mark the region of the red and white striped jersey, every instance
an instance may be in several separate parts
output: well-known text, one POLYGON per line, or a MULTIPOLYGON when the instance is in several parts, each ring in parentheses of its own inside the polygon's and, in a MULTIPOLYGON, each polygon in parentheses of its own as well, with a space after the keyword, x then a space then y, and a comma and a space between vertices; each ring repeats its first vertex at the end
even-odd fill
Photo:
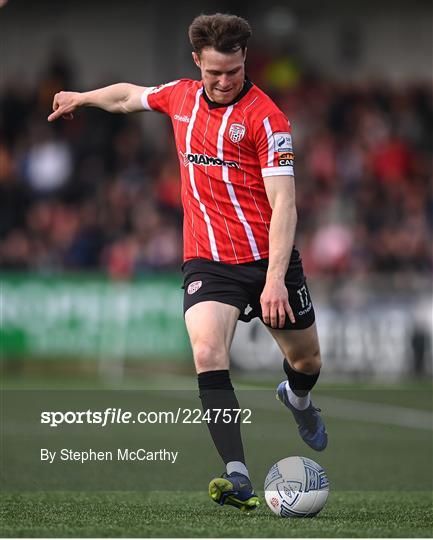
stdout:
POLYGON ((265 190, 263 178, 278 175, 293 175, 293 153, 289 122, 285 116, 265 93, 248 81, 233 104, 220 106, 210 101, 206 95, 201 81, 183 79, 159 86, 146 88, 142 95, 142 103, 145 110, 154 110, 168 114, 172 122, 180 165, 184 214, 184 260, 202 258, 234 264, 267 258, 269 254, 269 228, 272 211, 265 190))

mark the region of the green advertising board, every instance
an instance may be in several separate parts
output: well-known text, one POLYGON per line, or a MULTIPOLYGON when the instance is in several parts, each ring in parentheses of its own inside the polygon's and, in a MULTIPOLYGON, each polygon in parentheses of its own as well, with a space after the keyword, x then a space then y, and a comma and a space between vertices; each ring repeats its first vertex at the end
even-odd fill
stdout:
POLYGON ((6 356, 58 357, 113 358, 155 358, 180 359, 189 357, 189 345, 182 313, 182 301, 181 276, 173 275, 152 276, 132 281, 117 282, 100 277, 75 276, 71 277, 43 277, 28 275, 0 274, 1 290, 0 294, 1 308, 1 352, 6 356))

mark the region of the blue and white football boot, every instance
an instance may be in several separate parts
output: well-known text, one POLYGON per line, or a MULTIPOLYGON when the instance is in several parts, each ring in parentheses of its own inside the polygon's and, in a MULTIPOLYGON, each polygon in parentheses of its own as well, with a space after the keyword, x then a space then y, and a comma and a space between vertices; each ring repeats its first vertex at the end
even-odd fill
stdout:
POLYGON ((276 398, 284 404, 292 413, 298 426, 298 430, 301 437, 308 446, 317 451, 322 451, 326 448, 328 440, 326 429, 323 421, 319 414, 320 409, 314 407, 311 401, 308 407, 304 410, 300 410, 294 407, 290 402, 287 394, 286 387, 287 381, 283 381, 278 385, 276 398))
POLYGON ((242 511, 249 512, 255 509, 260 505, 260 501, 255 493, 248 477, 236 472, 229 474, 224 473, 221 477, 215 478, 209 483, 209 495, 213 501, 220 505, 229 505, 234 506, 242 511))

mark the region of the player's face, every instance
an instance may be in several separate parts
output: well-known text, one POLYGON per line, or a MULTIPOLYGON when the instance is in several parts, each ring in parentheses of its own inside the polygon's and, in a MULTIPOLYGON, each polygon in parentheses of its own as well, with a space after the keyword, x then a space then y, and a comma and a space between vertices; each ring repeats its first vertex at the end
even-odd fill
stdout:
POLYGON ((240 50, 234 53, 221 53, 210 47, 206 47, 201 51, 200 55, 193 53, 193 57, 194 61, 201 71, 202 80, 208 97, 213 101, 219 104, 227 104, 234 100, 243 88, 245 77, 245 53, 240 50))

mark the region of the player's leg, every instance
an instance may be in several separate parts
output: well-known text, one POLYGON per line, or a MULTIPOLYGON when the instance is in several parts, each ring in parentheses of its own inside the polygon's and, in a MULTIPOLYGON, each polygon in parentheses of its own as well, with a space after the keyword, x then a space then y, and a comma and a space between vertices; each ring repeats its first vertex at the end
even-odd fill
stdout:
MULTIPOLYGON (((209 415, 219 409, 230 409, 239 407, 230 378, 229 367, 229 352, 240 309, 233 306, 213 301, 205 301, 195 304, 185 312, 185 321, 192 348, 194 361, 197 374, 200 398, 202 402, 203 411, 209 415)), ((237 463, 239 471, 247 475, 239 424, 208 421, 208 426, 215 445, 225 464, 237 463)))
MULTIPOLYGON (((203 411, 210 419, 208 426, 214 443, 226 466, 226 472, 223 476, 212 480, 209 487, 209 492, 213 500, 221 504, 230 504, 244 510, 254 509, 259 501, 252 488, 245 462, 238 414, 235 422, 223 423, 222 414, 223 409, 235 410, 240 408, 230 379, 229 368, 229 352, 240 310, 234 306, 214 301, 203 301, 190 306, 185 313, 185 320, 192 347, 203 411)), ((234 420, 237 411, 233 413, 234 420)))
POLYGON ((287 376, 287 381, 283 381, 278 387, 277 396, 292 412, 298 425, 300 435, 309 446, 318 451, 325 450, 327 443, 327 435, 325 427, 317 409, 312 404, 310 394, 319 377, 321 365, 320 348, 317 333, 316 323, 307 328, 298 330, 294 329, 283 330, 268 328, 274 338, 277 342, 284 356, 283 368, 287 376))
POLYGON ((276 329, 268 328, 268 329, 278 344, 284 356, 283 368, 286 373, 293 394, 293 402, 300 408, 307 408, 309 401, 309 393, 317 382, 321 367, 321 362, 320 347, 317 332, 316 323, 313 323, 309 328, 297 330, 276 329))

